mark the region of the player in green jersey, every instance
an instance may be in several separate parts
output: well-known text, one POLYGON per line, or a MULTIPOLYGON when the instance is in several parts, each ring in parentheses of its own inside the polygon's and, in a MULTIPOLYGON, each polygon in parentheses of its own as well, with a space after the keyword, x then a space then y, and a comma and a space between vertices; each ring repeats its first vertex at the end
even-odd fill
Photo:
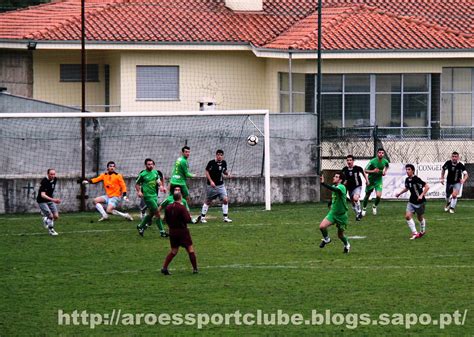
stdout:
POLYGON ((327 228, 333 224, 336 224, 338 231, 338 236, 344 245, 344 253, 349 253, 351 247, 347 237, 344 234, 348 224, 348 208, 346 198, 347 191, 345 185, 343 184, 345 179, 343 173, 336 173, 333 178, 333 185, 325 184, 323 175, 320 176, 321 185, 332 191, 332 201, 330 210, 326 216, 321 222, 319 227, 322 234, 323 238, 320 244, 320 248, 323 248, 331 242, 327 228))
POLYGON ((385 152, 383 148, 379 148, 377 151, 377 156, 369 161, 364 171, 368 174, 368 179, 369 183, 366 187, 365 192, 365 196, 363 201, 363 205, 362 216, 366 216, 366 209, 370 195, 375 188, 376 196, 374 204, 372 208, 373 215, 377 215, 377 207, 380 202, 382 194, 383 184, 383 176, 385 176, 387 171, 389 167, 389 162, 385 157, 384 159, 385 152))
MULTIPOLYGON (((160 203, 159 208, 160 214, 161 212, 161 210, 166 209, 166 207, 174 202, 175 202, 173 195, 177 192, 181 193, 181 189, 180 186, 175 186, 174 189, 173 194, 170 195, 166 198, 160 203)), ((183 204, 189 212, 189 207, 187 202, 185 199, 181 199, 182 206, 183 204)))
MULTIPOLYGON (((174 198, 174 194, 177 193, 181 193, 181 187, 179 186, 175 186, 172 195, 170 195, 161 202, 158 209, 161 215, 161 211, 166 209, 167 206, 175 202, 174 198)), ((189 213, 190 211, 188 204, 186 200, 181 198, 181 199, 180 203, 184 206, 185 206, 189 213)), ((191 219, 193 224, 199 223, 201 219, 201 215, 191 219)))
POLYGON ((157 186, 160 182, 160 177, 159 173, 155 168, 155 163, 152 159, 148 158, 145 161, 145 170, 141 171, 136 181, 135 188, 138 196, 144 200, 148 210, 148 214, 144 216, 141 222, 137 227, 138 233, 143 237, 144 232, 154 215, 157 220, 157 224, 159 228, 161 237, 167 237, 168 235, 164 229, 163 223, 161 219, 157 201, 157 186))
POLYGON ((182 148, 182 154, 176 161, 171 174, 170 183, 170 195, 173 196, 173 191, 175 186, 180 186, 183 198, 189 201, 189 191, 187 187, 186 182, 187 178, 195 177, 195 175, 189 172, 188 160, 190 153, 190 149, 187 145, 182 148))

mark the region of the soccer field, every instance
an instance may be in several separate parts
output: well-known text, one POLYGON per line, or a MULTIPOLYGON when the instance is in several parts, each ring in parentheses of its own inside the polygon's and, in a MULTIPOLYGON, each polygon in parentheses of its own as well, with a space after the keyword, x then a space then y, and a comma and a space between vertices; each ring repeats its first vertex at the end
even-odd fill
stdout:
MULTIPOLYGON (((0 336, 15 336, 40 335, 44 336, 195 335, 199 333, 215 336, 268 335, 297 336, 321 334, 335 335, 394 336, 408 335, 427 336, 470 336, 474 330, 473 303, 473 266, 474 202, 461 200, 454 214, 444 214, 442 202, 429 201, 427 208, 427 235, 419 240, 409 241, 410 234, 404 218, 405 202, 382 201, 377 217, 368 214, 361 222, 354 222, 353 210, 347 233, 351 238, 352 249, 349 255, 344 255, 334 227, 329 230, 333 242, 324 249, 319 248, 321 235, 317 226, 328 210, 325 204, 274 205, 272 211, 263 211, 261 207, 231 207, 230 214, 234 222, 228 225, 221 221, 220 207, 211 207, 208 224, 190 225, 197 256, 200 273, 194 276, 186 252, 182 249, 170 266, 171 276, 162 276, 159 271, 169 247, 169 240, 160 238, 156 226, 147 230, 143 238, 137 235, 136 223, 114 218, 106 222, 97 222, 98 213, 63 214, 55 226, 60 236, 51 238, 42 226, 40 215, 12 215, 0 217, 1 290, 0 313, 0 336), (209 314, 211 321, 199 330, 196 317, 191 314, 209 314), (257 321, 258 315, 267 315, 267 323, 272 323, 271 314, 275 314, 274 324, 265 326, 257 321), (236 310, 246 317, 246 324, 236 320, 236 310), (414 318, 422 321, 407 329, 407 320, 413 322, 414 318), (78 315, 85 312, 96 316, 73 317, 75 309, 78 315), (91 329, 91 321, 98 322, 103 322, 91 329), (225 315, 230 313, 229 324, 225 324, 225 315), (136 314, 147 314, 137 322, 136 314), (290 315, 294 324, 284 319, 290 315)), ((204 324, 206 316, 198 317, 204 324)))

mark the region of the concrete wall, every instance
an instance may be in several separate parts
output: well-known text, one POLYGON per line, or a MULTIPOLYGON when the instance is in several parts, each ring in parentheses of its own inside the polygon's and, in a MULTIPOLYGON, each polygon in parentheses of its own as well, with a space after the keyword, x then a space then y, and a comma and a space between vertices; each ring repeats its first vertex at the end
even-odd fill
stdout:
MULTIPOLYGON (((34 213, 39 212, 36 199, 41 178, 20 178, 16 179, 0 179, 0 214, 9 213, 34 213)), ((272 177, 271 182, 272 203, 301 202, 314 202, 319 200, 319 179, 315 176, 302 176, 300 177, 272 177)), ((244 204, 264 204, 264 178, 258 177, 237 177, 229 179, 226 183, 231 205, 244 204)), ((59 207, 60 212, 73 212, 79 210, 79 186, 76 178, 59 178, 55 196, 61 198, 62 202, 59 207)), ((190 180, 188 186, 190 190, 192 206, 201 206, 205 196, 205 178, 197 178, 190 180)), ((134 189, 135 177, 125 178, 131 202, 124 205, 125 209, 137 209, 139 202, 134 189)), ((104 194, 102 183, 94 185, 88 185, 87 189, 88 199, 87 204, 88 210, 94 210, 92 199, 104 194)))
POLYGON ((77 112, 81 110, 76 109, 70 108, 65 106, 37 100, 29 98, 12 95, 4 92, 0 92, 0 113, 5 112, 16 112, 20 113, 27 112, 77 112))

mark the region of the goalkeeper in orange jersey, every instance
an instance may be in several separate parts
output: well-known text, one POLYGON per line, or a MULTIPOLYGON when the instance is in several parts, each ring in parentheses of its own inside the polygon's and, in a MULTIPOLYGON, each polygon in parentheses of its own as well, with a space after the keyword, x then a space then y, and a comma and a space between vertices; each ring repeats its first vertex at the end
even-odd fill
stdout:
POLYGON ((107 162, 107 172, 104 173, 95 178, 87 179, 81 183, 86 184, 90 183, 94 184, 102 181, 103 183, 106 194, 95 198, 94 203, 97 210, 101 215, 100 221, 108 220, 110 214, 118 215, 128 220, 132 221, 133 219, 130 214, 121 212, 115 209, 120 205, 122 201, 128 201, 126 185, 122 175, 115 171, 117 165, 112 161, 107 162), (102 204, 106 205, 105 211, 102 204))

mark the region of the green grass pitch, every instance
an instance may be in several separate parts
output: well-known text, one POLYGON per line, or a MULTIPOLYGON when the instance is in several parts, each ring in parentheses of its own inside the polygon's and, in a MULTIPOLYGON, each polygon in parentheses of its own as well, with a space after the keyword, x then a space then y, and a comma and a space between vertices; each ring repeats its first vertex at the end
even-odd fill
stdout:
POLYGON ((0 336, 144 336, 208 335, 213 336, 275 335, 284 336, 344 335, 351 336, 471 336, 474 330, 473 262, 474 205, 471 201, 460 200, 455 214, 444 214, 442 201, 430 201, 427 206, 427 235, 419 240, 409 241, 410 234, 404 219, 405 202, 382 201, 376 218, 370 213, 360 222, 355 222, 353 211, 347 234, 358 239, 351 239, 352 252, 345 256, 334 226, 329 231, 333 242, 324 249, 318 248, 321 237, 318 226, 328 209, 325 204, 274 205, 272 211, 263 211, 261 206, 249 207, 230 207, 231 224, 222 223, 220 207, 211 207, 208 224, 190 225, 200 270, 199 274, 193 275, 186 252, 182 249, 170 266, 171 276, 164 277, 159 271, 169 247, 169 240, 160 238, 155 225, 146 231, 144 238, 138 236, 135 227, 137 221, 129 222, 116 217, 106 222, 97 222, 98 213, 62 214, 56 225, 59 237, 49 237, 42 225, 39 215, 0 215, 1 294, 0 307, 0 336), (99 325, 92 329, 86 325, 58 325, 58 310, 68 313, 85 310, 89 313, 147 313, 159 314, 216 313, 270 313, 303 314, 305 320, 311 318, 312 310, 323 313, 330 309, 331 314, 370 314, 371 320, 381 314, 430 314, 434 320, 441 314, 459 311, 463 316, 463 326, 414 325, 408 330, 396 315, 392 325, 358 325, 344 324, 259 326, 210 324, 199 329, 194 325, 147 325, 142 320, 140 325, 99 325))

